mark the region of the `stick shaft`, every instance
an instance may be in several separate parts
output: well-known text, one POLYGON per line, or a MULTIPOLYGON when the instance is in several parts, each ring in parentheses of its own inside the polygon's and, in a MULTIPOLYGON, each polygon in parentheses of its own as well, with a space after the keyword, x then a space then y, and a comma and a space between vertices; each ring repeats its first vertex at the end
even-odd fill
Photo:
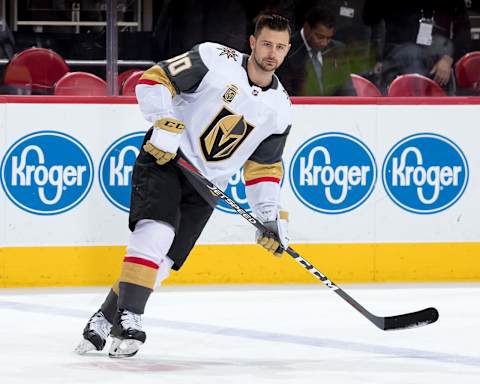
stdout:
MULTIPOLYGON (((429 324, 438 319, 438 313, 436 309, 432 308, 414 313, 389 317, 379 317, 371 313, 360 304, 304 258, 290 247, 283 251, 288 254, 304 268, 353 307, 361 314, 376 326, 382 330, 393 329, 400 329, 429 324)), ((194 176, 215 196, 221 199, 237 212, 241 216, 256 228, 263 232, 270 232, 265 226, 253 216, 242 208, 232 199, 206 178, 195 168, 183 158, 179 158, 176 162, 177 166, 194 176)))

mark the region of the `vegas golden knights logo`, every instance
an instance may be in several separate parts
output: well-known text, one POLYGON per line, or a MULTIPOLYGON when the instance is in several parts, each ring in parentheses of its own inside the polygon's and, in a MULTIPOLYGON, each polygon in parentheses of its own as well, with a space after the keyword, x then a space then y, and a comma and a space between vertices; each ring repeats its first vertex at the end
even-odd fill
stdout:
POLYGON ((237 86, 233 84, 232 84, 228 86, 227 91, 223 94, 222 98, 225 102, 229 103, 234 99, 237 94, 239 90, 237 86))
POLYGON ((233 113, 224 107, 217 115, 209 126, 205 130, 200 137, 200 141, 203 153, 207 161, 219 161, 227 159, 237 150, 240 145, 252 131, 254 127, 245 121, 244 117, 233 113))

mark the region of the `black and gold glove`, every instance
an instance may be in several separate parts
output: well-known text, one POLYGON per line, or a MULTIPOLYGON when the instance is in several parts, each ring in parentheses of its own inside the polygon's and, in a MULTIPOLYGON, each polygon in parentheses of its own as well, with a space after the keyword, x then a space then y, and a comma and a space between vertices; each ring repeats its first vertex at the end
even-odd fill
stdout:
POLYGON ((163 118, 155 122, 153 132, 151 137, 143 147, 144 150, 156 158, 156 163, 160 165, 164 165, 175 157, 180 143, 181 135, 185 127, 184 123, 180 120, 170 117, 168 118, 163 118))

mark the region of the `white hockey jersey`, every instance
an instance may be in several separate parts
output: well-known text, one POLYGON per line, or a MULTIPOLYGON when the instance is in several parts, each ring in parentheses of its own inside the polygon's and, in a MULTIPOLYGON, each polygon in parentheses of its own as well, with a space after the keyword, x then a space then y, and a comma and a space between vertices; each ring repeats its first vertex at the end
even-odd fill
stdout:
MULTIPOLYGON (((244 175, 247 186, 263 182, 279 184, 283 171, 281 159, 286 137, 291 126, 292 114, 291 101, 275 75, 270 86, 263 89, 255 85, 249 80, 246 69, 248 56, 228 47, 213 43, 204 43, 194 47, 191 51, 166 61, 162 61, 145 72, 138 84, 153 86, 160 84, 169 89, 173 97, 174 115, 185 123, 185 129, 181 137, 180 151, 202 174, 221 188, 225 188, 231 175, 244 165, 244 175)), ((138 98, 139 104, 155 104, 156 100, 149 98, 138 98)), ((151 121, 161 118, 161 105, 159 103, 159 115, 151 114, 151 121)))

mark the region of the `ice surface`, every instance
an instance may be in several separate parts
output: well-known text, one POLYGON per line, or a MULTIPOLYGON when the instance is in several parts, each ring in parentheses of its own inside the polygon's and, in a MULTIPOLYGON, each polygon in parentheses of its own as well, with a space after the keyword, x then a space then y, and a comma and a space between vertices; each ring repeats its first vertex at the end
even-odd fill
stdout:
POLYGON ((341 285, 347 292, 375 315, 394 315, 434 306, 440 311, 439 322, 423 328, 385 332, 378 329, 335 294, 320 284, 304 286, 210 286, 162 287, 151 296, 144 318, 147 341, 135 358, 120 360, 109 359, 105 351, 79 356, 72 352, 90 315, 97 310, 109 288, 0 289, 0 384, 33 383, 45 384, 62 383, 128 384, 225 383, 294 383, 367 384, 480 383, 479 327, 480 317, 480 284, 372 285, 341 285))

